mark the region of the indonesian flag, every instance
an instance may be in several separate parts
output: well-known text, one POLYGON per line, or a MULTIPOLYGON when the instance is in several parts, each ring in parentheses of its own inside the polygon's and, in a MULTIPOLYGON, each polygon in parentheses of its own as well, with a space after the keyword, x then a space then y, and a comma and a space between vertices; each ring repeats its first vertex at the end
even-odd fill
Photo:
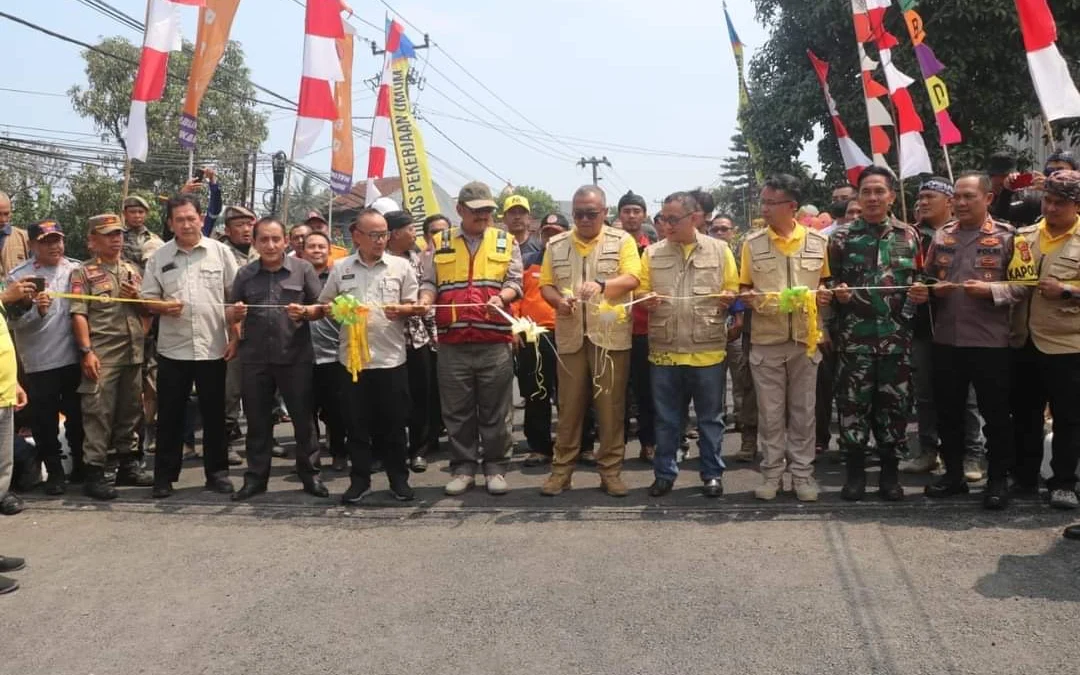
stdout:
POLYGON ((1056 24, 1046 0, 1015 0, 1031 76, 1046 119, 1052 121, 1065 118, 1080 117, 1080 93, 1072 79, 1066 63, 1056 45, 1056 24))
POLYGON ((840 118, 835 102, 831 94, 827 81, 829 69, 829 64, 818 57, 811 51, 807 49, 807 54, 811 61, 826 99, 828 108, 840 149, 849 183, 856 186, 861 171, 871 165, 872 161, 850 137, 840 118))
POLYGON ((148 139, 146 117, 146 103, 160 100, 163 96, 168 70, 168 52, 181 50, 180 14, 179 5, 202 7, 205 0, 149 0, 145 35, 138 69, 133 90, 127 130, 125 136, 126 153, 130 159, 146 160, 148 152, 148 139))
POLYGON ((307 0, 306 9, 304 55, 298 107, 298 115, 294 138, 292 157, 298 158, 308 154, 327 121, 334 121, 337 116, 337 107, 334 95, 334 83, 342 81, 344 77, 335 41, 346 34, 340 12, 349 9, 339 0, 307 0))
POLYGON ((391 87, 393 75, 392 66, 394 55, 403 47, 404 31, 403 26, 395 20, 388 22, 386 35, 384 64, 377 96, 372 128, 366 183, 365 203, 369 205, 382 196, 377 188, 376 181, 384 177, 387 154, 392 141, 391 114, 391 87))

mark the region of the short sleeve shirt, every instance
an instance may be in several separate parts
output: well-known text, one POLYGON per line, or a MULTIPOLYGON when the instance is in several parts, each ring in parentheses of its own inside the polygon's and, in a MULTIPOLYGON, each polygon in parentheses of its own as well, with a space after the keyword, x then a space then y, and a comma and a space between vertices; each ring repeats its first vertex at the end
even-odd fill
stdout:
POLYGON ((179 317, 160 316, 158 332, 158 353, 167 358, 177 360, 217 360, 223 358, 228 341, 228 335, 224 308, 238 269, 235 256, 225 245, 204 236, 189 252, 178 247, 175 239, 168 242, 149 259, 142 285, 142 296, 149 299, 179 300, 185 304, 179 317))
MULTIPOLYGON (((87 317, 92 348, 103 366, 117 366, 142 364, 144 357, 144 330, 139 305, 135 303, 94 301, 76 299, 71 301, 70 312, 74 315, 82 315, 87 317)), ((139 269, 132 263, 122 259, 115 263, 105 263, 97 258, 84 263, 71 273, 70 283, 71 293, 106 298, 120 298, 121 283, 140 284, 139 269)))

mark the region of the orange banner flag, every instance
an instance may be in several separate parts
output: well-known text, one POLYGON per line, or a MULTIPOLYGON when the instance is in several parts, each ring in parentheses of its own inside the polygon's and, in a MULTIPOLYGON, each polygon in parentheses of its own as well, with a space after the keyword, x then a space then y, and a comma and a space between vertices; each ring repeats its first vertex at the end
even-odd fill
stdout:
POLYGON ((179 140, 182 148, 189 151, 194 150, 196 141, 198 111, 203 97, 211 81, 226 48, 230 31, 240 0, 206 0, 205 6, 200 9, 197 35, 182 115, 180 123, 179 140))
POLYGON ((346 194, 351 190, 354 164, 352 117, 352 72, 353 68, 354 30, 349 24, 345 24, 345 36, 336 40, 337 50, 344 79, 335 83, 334 91, 337 115, 333 125, 331 171, 331 189, 338 194, 346 194))

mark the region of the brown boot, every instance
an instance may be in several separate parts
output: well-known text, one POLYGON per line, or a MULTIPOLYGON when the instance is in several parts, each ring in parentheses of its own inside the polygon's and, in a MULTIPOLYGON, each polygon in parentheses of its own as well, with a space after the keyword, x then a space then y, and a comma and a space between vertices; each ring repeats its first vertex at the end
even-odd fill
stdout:
POLYGON ((601 488, 608 496, 620 498, 627 496, 629 491, 619 474, 614 474, 601 477, 601 488))
POLYGON ((544 496, 556 496, 571 488, 572 477, 572 473, 557 473, 553 472, 547 478, 541 488, 541 494, 544 496))

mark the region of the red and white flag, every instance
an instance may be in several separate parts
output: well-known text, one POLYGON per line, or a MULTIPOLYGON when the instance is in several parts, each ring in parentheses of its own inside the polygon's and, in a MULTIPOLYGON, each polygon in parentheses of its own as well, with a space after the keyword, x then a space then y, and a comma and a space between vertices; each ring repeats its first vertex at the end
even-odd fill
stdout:
POLYGON ((841 119, 827 82, 829 64, 818 57, 811 51, 807 49, 807 54, 811 61, 820 83, 826 99, 828 108, 840 149, 849 183, 856 186, 861 171, 871 165, 872 161, 850 137, 841 119))
POLYGON ((127 154, 130 159, 146 160, 148 152, 148 139, 146 117, 146 107, 148 102, 156 101, 162 98, 168 73, 168 59, 170 51, 178 51, 181 47, 181 20, 179 10, 180 5, 203 7, 205 0, 149 0, 145 35, 138 69, 133 89, 131 105, 125 139, 127 154))
POLYGON ((391 87, 393 75, 392 69, 393 53, 398 50, 404 30, 402 25, 396 20, 389 22, 386 35, 384 67, 381 75, 373 120, 366 183, 365 204, 370 205, 383 195, 377 189, 376 181, 384 177, 388 149, 392 143, 391 110, 391 87))
POLYGON ((294 138, 292 158, 300 158, 308 153, 327 122, 337 118, 337 107, 334 95, 334 83, 344 80, 344 76, 335 41, 346 36, 340 13, 349 9, 339 0, 307 0, 306 9, 304 55, 298 107, 298 115, 294 138))
POLYGON ((1032 79, 1045 116, 1048 121, 1066 118, 1080 117, 1080 95, 1065 62, 1056 45, 1057 34, 1055 21, 1046 0, 1015 0, 1020 26, 1032 79))

